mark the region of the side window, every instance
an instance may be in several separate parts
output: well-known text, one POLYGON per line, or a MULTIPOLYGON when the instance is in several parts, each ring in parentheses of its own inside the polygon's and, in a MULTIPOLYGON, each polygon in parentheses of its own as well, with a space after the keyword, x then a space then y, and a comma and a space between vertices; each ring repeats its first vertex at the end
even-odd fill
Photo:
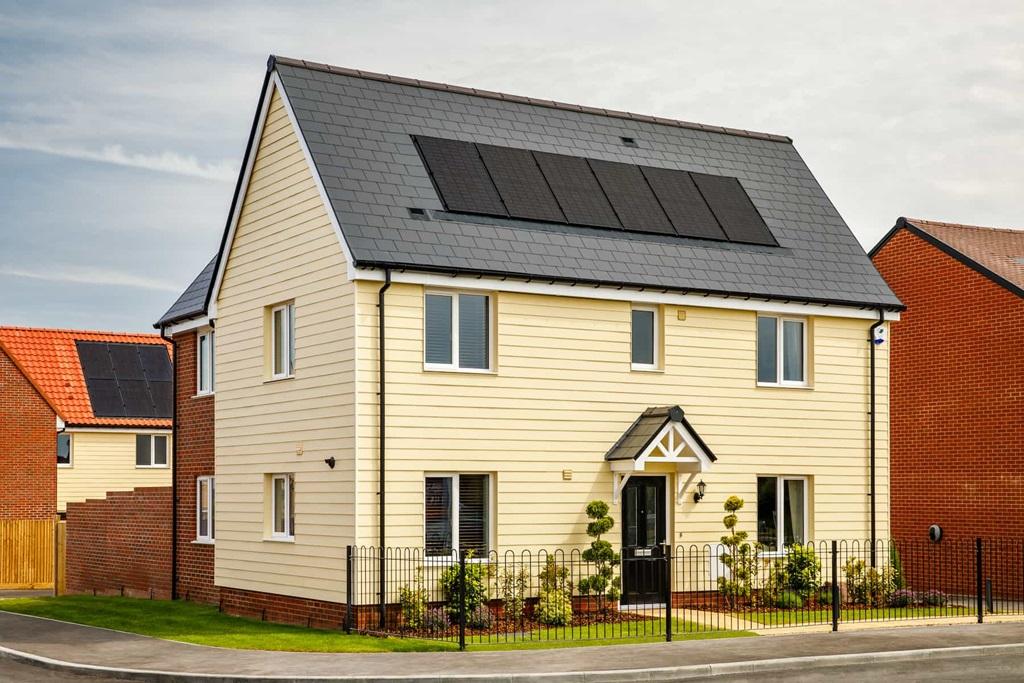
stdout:
POLYGON ((198 334, 197 345, 197 394, 202 395, 214 392, 214 334, 213 330, 198 334))
POLYGON ((490 499, 491 477, 487 474, 445 474, 426 476, 424 489, 425 545, 427 556, 448 557, 459 550, 472 550, 477 558, 486 556, 490 548, 490 499))
POLYGON ((757 316, 757 383, 762 384, 786 386, 807 386, 807 325, 806 320, 773 316, 757 316))
POLYGON ((57 466, 70 467, 72 464, 72 437, 70 433, 65 432, 57 433, 57 466))
POLYGON ((659 368, 660 354, 660 331, 661 323, 658 307, 634 305, 631 311, 631 365, 634 370, 655 370, 659 368))
POLYGON ((214 491, 215 481, 213 476, 199 476, 196 481, 196 541, 213 542, 215 537, 214 532, 214 491))
POLYGON ((483 294, 463 293, 427 292, 424 302, 424 362, 428 369, 483 371, 491 369, 491 297, 483 294))
POLYGON ((166 467, 168 463, 168 435, 136 434, 136 468, 166 467))
POLYGON ((277 539, 293 539, 295 532, 295 499, 294 474, 273 474, 271 478, 270 486, 271 498, 271 537, 277 539))
POLYGON ((802 477, 758 477, 757 483, 758 541, 770 552, 783 552, 787 546, 808 543, 808 502, 807 479, 802 477))
POLYGON ((295 307, 293 302, 272 307, 270 311, 270 362, 272 378, 278 379, 293 376, 295 363, 294 345, 295 341, 295 307))

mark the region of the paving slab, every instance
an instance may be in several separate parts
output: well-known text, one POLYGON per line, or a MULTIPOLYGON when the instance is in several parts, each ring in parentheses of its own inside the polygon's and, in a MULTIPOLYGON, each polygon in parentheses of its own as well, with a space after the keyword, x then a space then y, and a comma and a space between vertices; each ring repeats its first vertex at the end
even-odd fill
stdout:
POLYGON ((334 654, 235 650, 193 645, 29 616, 0 612, 0 643, 12 657, 18 653, 80 665, 147 672, 175 672, 177 677, 163 679, 184 681, 210 677, 241 681, 250 677, 294 681, 319 679, 352 680, 390 680, 413 679, 434 681, 491 677, 507 680, 668 680, 672 668, 737 663, 749 664, 786 658, 846 657, 871 653, 873 657, 938 648, 953 650, 981 646, 1003 646, 1002 655, 1020 655, 1024 671, 1024 623, 977 624, 794 635, 541 650, 477 652, 334 654))

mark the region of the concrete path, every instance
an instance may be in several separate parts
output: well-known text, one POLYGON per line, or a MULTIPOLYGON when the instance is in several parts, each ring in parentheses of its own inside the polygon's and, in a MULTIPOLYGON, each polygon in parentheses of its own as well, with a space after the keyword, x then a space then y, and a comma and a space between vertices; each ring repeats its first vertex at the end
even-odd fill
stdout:
POLYGON ((329 654, 230 650, 185 644, 32 617, 0 612, 0 656, 31 660, 41 665, 78 671, 94 670, 97 675, 118 675, 143 680, 183 681, 316 680, 501 680, 521 682, 531 680, 560 681, 675 680, 713 675, 762 674, 791 667, 810 668, 884 660, 905 662, 907 657, 936 657, 977 656, 982 645, 997 657, 1019 657, 1024 671, 1024 623, 947 626, 698 641, 524 651, 419 653, 329 654), (794 662, 787 658, 808 658, 794 662))

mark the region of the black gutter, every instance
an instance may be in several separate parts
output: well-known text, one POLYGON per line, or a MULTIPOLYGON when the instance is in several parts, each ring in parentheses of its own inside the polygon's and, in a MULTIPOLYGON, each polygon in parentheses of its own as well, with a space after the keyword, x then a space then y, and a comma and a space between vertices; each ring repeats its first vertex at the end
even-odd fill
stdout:
POLYGON ((876 347, 875 332, 884 322, 884 309, 878 309, 879 319, 870 326, 868 341, 869 345, 870 385, 869 434, 870 484, 870 532, 871 548, 870 555, 871 567, 876 567, 876 542, 877 538, 876 523, 877 508, 876 503, 876 347))
POLYGON ((378 491, 379 503, 379 612, 380 628, 384 630, 385 624, 386 595, 385 588, 385 572, 386 568, 385 553, 386 542, 385 509, 386 453, 386 401, 385 358, 386 341, 385 332, 385 294, 391 285, 391 269, 385 269, 385 282, 378 292, 378 344, 379 366, 378 370, 379 430, 379 487, 378 491))
POLYGON ((178 420, 177 416, 178 396, 177 365, 178 351, 176 340, 165 336, 165 328, 160 327, 160 337, 171 344, 173 357, 172 372, 172 432, 171 436, 172 450, 171 456, 172 484, 171 539, 171 600, 177 600, 177 574, 178 524, 178 491, 177 480, 178 458, 178 420))

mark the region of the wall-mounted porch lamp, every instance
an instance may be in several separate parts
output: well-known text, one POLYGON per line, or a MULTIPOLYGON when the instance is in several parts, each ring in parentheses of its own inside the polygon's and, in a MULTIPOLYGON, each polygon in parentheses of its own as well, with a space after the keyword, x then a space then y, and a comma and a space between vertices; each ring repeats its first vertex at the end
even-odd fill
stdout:
POLYGON ((696 504, 701 501, 705 494, 706 486, 705 482, 701 479, 697 485, 696 490, 693 495, 693 499, 696 504))

